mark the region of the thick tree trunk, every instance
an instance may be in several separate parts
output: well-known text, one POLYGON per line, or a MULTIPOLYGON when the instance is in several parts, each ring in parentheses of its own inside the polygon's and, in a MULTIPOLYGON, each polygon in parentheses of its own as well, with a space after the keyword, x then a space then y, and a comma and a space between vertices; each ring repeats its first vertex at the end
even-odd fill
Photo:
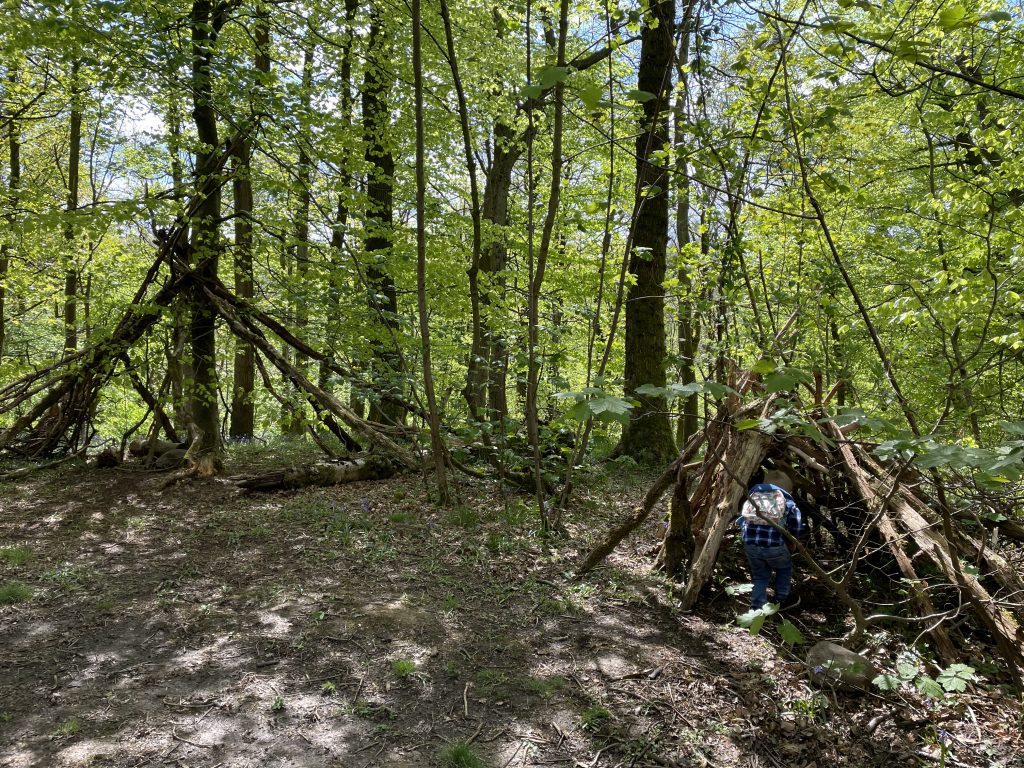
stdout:
POLYGON ((651 5, 649 22, 644 25, 637 87, 656 96, 643 104, 644 117, 637 143, 637 213, 633 222, 633 251, 630 256, 629 271, 635 278, 627 294, 625 321, 625 394, 641 403, 632 412, 622 437, 621 452, 646 464, 664 464, 675 454, 675 446, 665 398, 637 394, 636 389, 646 384, 662 387, 666 384, 665 360, 666 354, 663 281, 665 276, 668 233, 668 193, 669 175, 655 158, 668 144, 668 97, 671 92, 673 52, 674 2, 664 0, 651 5))
MULTIPOLYGON (((388 60, 390 48, 378 8, 372 7, 362 97, 363 123, 366 161, 369 166, 367 182, 366 238, 365 247, 368 262, 366 272, 369 307, 381 322, 380 338, 375 339, 375 383, 379 390, 400 393, 403 388, 399 380, 401 373, 401 360, 397 346, 398 320, 397 289, 393 278, 388 272, 393 236, 393 195, 395 164, 391 146, 390 105, 389 101, 391 64, 388 60)), ((370 411, 370 420, 387 423, 403 423, 406 412, 392 402, 373 400, 370 411)))
POLYGON ((470 407, 482 412, 485 407, 491 422, 499 423, 507 415, 507 343, 504 337, 496 328, 491 316, 491 307, 503 297, 505 289, 504 271, 507 264, 507 248, 504 241, 504 230, 509 224, 508 207, 514 167, 522 155, 523 150, 512 127, 499 119, 494 125, 494 145, 492 162, 486 170, 482 205, 482 217, 490 234, 483 242, 477 280, 479 295, 479 320, 474 329, 465 396, 470 407))
MULTIPOLYGON (((213 102, 211 70, 214 44, 223 19, 215 17, 212 0, 194 0, 191 17, 193 118, 200 144, 196 156, 194 193, 198 199, 191 221, 191 253, 199 280, 216 279, 221 246, 219 227, 221 211, 221 173, 217 117, 213 102)), ((197 285, 193 294, 192 313, 190 329, 193 372, 191 410, 198 435, 190 453, 195 458, 200 473, 219 472, 221 443, 218 410, 216 360, 216 313, 197 285)))
POLYGON ((235 476, 229 479, 244 490, 259 491, 291 490, 314 486, 328 486, 359 481, 387 479, 397 472, 397 467, 386 459, 379 457, 372 456, 336 464, 316 464, 268 472, 256 475, 235 476))

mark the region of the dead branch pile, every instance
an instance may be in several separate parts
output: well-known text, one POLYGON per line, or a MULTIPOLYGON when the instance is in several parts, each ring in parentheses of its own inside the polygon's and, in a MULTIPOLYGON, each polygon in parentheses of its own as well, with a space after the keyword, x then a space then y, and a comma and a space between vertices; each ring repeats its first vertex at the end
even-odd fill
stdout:
MULTIPOLYGON (((9 425, 0 432, 0 455, 35 460, 82 452, 96 435, 93 423, 100 391, 114 376, 125 373, 171 441, 179 441, 155 396, 139 380, 131 366, 130 352, 169 308, 199 289, 234 334, 248 342, 303 395, 319 420, 351 451, 366 446, 404 468, 419 469, 422 461, 377 426, 361 418, 328 391, 309 380, 279 349, 282 342, 303 356, 321 361, 343 379, 349 373, 287 330, 276 320, 235 296, 217 277, 203 277, 189 265, 184 251, 184 226, 162 236, 155 259, 132 301, 110 335, 0 388, 0 418, 9 425), (354 432, 354 439, 341 425, 354 432), (161 275, 170 275, 161 285, 161 275)), ((257 359, 258 366, 265 371, 262 359, 257 359)))
POLYGON ((1017 570, 988 541, 979 520, 973 528, 963 523, 971 511, 951 509, 940 503, 931 480, 906 463, 884 461, 873 453, 874 445, 856 440, 819 412, 804 416, 801 423, 812 426, 798 433, 782 431, 771 419, 783 403, 771 398, 740 407, 727 404, 687 446, 682 456, 661 475, 627 521, 617 527, 581 562, 580 575, 592 569, 650 514, 664 494, 673 487, 669 524, 658 558, 658 567, 686 579, 680 601, 685 609, 694 607, 708 583, 726 537, 737 530, 735 521, 749 485, 762 479, 765 469, 784 473, 792 480, 794 497, 814 528, 812 540, 800 543, 802 562, 850 611, 854 624, 850 634, 859 637, 871 625, 890 622, 914 625, 931 636, 939 656, 950 662, 982 637, 996 646, 1018 681, 1024 665, 1024 633, 1021 628, 1024 582, 1017 570), (706 447, 701 461, 691 461, 702 443, 706 447))

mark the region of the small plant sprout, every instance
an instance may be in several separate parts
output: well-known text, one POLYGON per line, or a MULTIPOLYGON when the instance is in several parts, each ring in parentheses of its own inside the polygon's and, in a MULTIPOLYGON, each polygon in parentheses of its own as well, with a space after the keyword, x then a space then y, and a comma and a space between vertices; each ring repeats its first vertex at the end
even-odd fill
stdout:
POLYGON ((440 753, 440 765, 444 768, 487 768, 486 764, 469 743, 464 741, 459 741, 445 746, 440 753))
POLYGON ((611 719, 611 712, 602 706, 593 706, 585 709, 581 716, 581 726, 584 730, 593 731, 598 731, 611 719))
POLYGON ((272 712, 277 713, 284 711, 285 707, 285 702, 283 696, 277 695, 273 700, 270 708, 272 712))
POLYGON ((61 724, 57 729, 54 735, 57 738, 64 738, 71 737, 79 733, 81 729, 79 722, 75 719, 71 719, 61 724))
POLYGON ((414 661, 407 659, 398 659, 393 661, 391 666, 393 674, 399 679, 403 679, 407 678, 415 672, 416 667, 414 661))
POLYGON ((336 694, 337 690, 336 684, 330 681, 326 681, 321 684, 320 691, 323 696, 332 696, 336 694))
POLYGON ((453 594, 447 594, 444 599, 443 604, 443 610, 446 612, 450 612, 454 611, 460 607, 460 600, 453 594))

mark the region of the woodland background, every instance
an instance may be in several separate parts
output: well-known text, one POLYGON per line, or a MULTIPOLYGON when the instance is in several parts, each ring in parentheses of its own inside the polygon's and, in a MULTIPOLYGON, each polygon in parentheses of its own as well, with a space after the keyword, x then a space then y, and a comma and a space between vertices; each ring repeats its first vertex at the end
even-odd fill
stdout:
POLYGON ((323 412, 293 380, 296 372, 379 425, 402 432, 412 413, 453 447, 510 440, 543 445, 596 419, 595 440, 639 461, 657 464, 671 458, 741 368, 765 375, 768 392, 818 385, 829 404, 930 465, 970 470, 993 488, 1020 478, 1021 456, 1021 177, 1015 144, 1020 101, 1021 41, 1013 4, 714 3, 417 6, 365 4, 76 2, 6 3, 3 44, 3 225, 0 252, 0 374, 5 382, 33 381, 31 386, 4 389, 5 444, 44 414, 30 411, 49 382, 38 371, 88 369, 99 378, 57 436, 28 452, 76 451, 96 438, 119 438, 146 421, 201 436, 202 453, 216 453, 223 440, 305 431, 323 412), (261 319, 285 369, 241 335, 184 276, 217 279, 236 312, 261 319), (117 323, 150 313, 130 334, 117 323))
MULTIPOLYGON (((401 749, 420 750, 417 717, 461 694, 470 721, 469 682, 491 691, 481 723, 500 719, 507 699, 529 721, 542 700, 581 711, 579 733, 549 742, 575 759, 739 761, 753 747, 693 725, 694 742, 680 742, 678 689, 673 660, 702 653, 710 621, 736 618, 704 590, 744 485, 763 460, 793 459, 802 501, 829 525, 805 561, 814 579, 803 633, 865 636, 888 661, 870 695, 903 695, 882 720, 856 705, 841 724, 818 725, 844 710, 836 696, 765 693, 757 648, 730 639, 704 678, 727 680, 740 667, 758 678, 715 710, 744 701, 741 720, 768 701, 785 701, 767 745, 791 763, 794 728, 808 728, 806 753, 856 766, 986 755, 1017 760, 1006 683, 1021 687, 1024 304, 1024 158, 1017 143, 1024 100, 1022 9, 1018 2, 522 2, 3 0, 0 61, 0 508, 12 545, 0 550, 1 575, 40 569, 36 587, 2 584, 17 682, 16 760, 76 760, 28 696, 54 668, 81 681, 69 637, 135 671, 141 649, 108 638, 109 606, 126 605, 122 637, 159 637, 163 655, 116 716, 117 766, 211 752, 193 737, 125 735, 170 707, 216 706, 228 733, 269 699, 273 718, 235 752, 265 765, 291 698, 229 677, 232 644, 258 677, 267 640, 283 686, 306 685, 311 658, 330 687, 349 685, 351 711, 335 711, 320 731, 321 698, 303 693, 310 725, 286 748, 304 760, 311 738, 325 738, 324 764, 364 752, 330 753, 350 717, 398 712, 401 749), (656 600, 640 586, 620 605, 622 554, 599 585, 566 582, 565 559, 585 555, 584 572, 645 522, 663 537, 657 564, 671 575, 689 567, 685 587, 666 577, 656 600), (294 486, 411 474, 373 490, 308 490, 255 503, 220 479, 169 489, 171 481, 222 476, 226 469, 262 470, 237 482, 294 486), (528 622, 535 630, 512 655, 520 667, 552 647, 559 660, 517 689, 512 673, 459 669, 460 658, 496 658, 528 622), (119 466, 133 438, 136 457, 185 469, 169 481, 76 472, 69 458, 119 466), (597 694, 574 659, 627 643, 637 660, 593 673, 632 691, 597 694), (179 646, 206 649, 207 694, 176 680, 179 646), (647 516, 674 486, 666 525, 647 516), (650 703, 632 720, 618 694, 650 703), (118 565, 133 541, 150 559, 118 565), (321 625, 348 613, 373 625, 321 625), (148 701, 157 680, 178 698, 148 701), (607 739, 594 757, 586 750, 592 733, 607 739), (474 642, 448 648, 468 625, 474 642), (649 600, 653 615, 628 615, 649 600)), ((51 695, 103 723, 104 687, 73 684, 51 695)), ((547 754, 499 731, 494 755, 547 754)), ((769 683, 803 686, 800 664, 769 683)), ((394 757, 390 734, 367 764, 394 757)), ((791 622, 780 645, 805 639, 791 622)))

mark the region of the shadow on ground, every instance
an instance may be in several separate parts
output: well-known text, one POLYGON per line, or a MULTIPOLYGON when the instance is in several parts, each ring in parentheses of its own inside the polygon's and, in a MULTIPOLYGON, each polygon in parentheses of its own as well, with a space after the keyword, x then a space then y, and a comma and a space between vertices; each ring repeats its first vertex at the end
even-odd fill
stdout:
MULTIPOLYGON (((499 498, 490 487, 466 488, 464 505, 449 512, 424 504, 422 485, 415 477, 286 494, 243 495, 222 479, 159 490, 164 477, 126 471, 68 469, 1 487, 0 546, 23 554, 0 561, 0 583, 25 585, 32 597, 0 607, 0 766, 305 766, 439 766, 451 745, 467 741, 488 766, 859 766, 904 765, 928 755, 927 728, 898 730, 869 722, 881 706, 850 705, 807 687, 801 665, 764 638, 752 638, 728 623, 729 608, 718 604, 719 622, 674 611, 669 587, 646 575, 646 561, 629 551, 579 584, 567 578, 577 551, 544 547, 531 532, 532 513, 524 502, 499 498)), ((601 527, 593 498, 582 497, 576 519, 601 527)), ((638 538, 649 545, 653 530, 638 538)))

